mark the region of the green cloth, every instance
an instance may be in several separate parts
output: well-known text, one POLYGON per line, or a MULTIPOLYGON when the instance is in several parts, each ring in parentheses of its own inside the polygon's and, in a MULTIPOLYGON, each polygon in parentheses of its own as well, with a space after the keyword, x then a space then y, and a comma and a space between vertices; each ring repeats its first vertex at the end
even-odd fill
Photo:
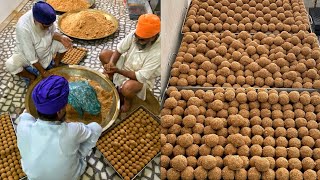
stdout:
POLYGON ((70 90, 68 98, 68 102, 78 113, 82 118, 84 112, 86 112, 90 114, 95 115, 99 114, 101 109, 100 102, 98 101, 96 93, 94 89, 89 85, 87 81, 78 81, 74 82, 70 82, 69 84, 69 88, 70 90))

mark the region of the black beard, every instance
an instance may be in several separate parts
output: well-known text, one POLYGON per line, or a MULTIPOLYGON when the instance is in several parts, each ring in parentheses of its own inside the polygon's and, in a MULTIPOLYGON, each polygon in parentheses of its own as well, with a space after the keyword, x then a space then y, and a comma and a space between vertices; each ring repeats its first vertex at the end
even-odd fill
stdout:
POLYGON ((141 50, 145 49, 148 44, 148 43, 144 45, 140 44, 141 43, 136 42, 136 44, 139 50, 141 50))

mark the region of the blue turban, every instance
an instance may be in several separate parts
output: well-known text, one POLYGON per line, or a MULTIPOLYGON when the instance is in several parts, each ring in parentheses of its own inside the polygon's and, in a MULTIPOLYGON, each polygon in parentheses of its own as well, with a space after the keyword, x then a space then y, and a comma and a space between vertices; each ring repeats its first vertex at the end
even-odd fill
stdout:
POLYGON ((33 90, 32 93, 32 98, 37 111, 43 114, 49 115, 54 114, 59 111, 66 106, 68 102, 69 88, 68 82, 64 77, 53 75, 50 76, 40 81, 33 90))
POLYGON ((34 19, 39 22, 45 25, 51 25, 56 19, 56 14, 54 8, 52 6, 45 2, 40 1, 36 3, 35 3, 32 9, 34 19))

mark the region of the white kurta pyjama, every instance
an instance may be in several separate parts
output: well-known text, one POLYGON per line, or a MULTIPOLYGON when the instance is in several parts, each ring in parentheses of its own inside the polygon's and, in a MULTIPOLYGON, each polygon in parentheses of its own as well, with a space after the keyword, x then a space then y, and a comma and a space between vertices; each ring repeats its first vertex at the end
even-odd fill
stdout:
POLYGON ((59 41, 53 40, 53 36, 56 29, 56 25, 52 25, 47 31, 40 30, 42 29, 36 25, 33 17, 32 10, 31 10, 21 16, 16 26, 16 46, 14 54, 7 60, 5 64, 7 71, 12 74, 16 74, 20 73, 23 69, 23 67, 31 66, 33 63, 39 62, 45 70, 49 66, 51 61, 52 61, 53 57, 57 52, 62 53, 66 51, 66 48, 59 41))
MULTIPOLYGON (((140 99, 145 100, 146 98, 146 90, 148 89, 152 90, 154 86, 155 81, 156 77, 160 76, 160 68, 161 64, 160 57, 160 35, 153 45, 142 50, 139 50, 135 42, 135 34, 134 36, 135 31, 133 31, 125 37, 117 46, 117 51, 122 54, 117 63, 116 66, 120 69, 131 71, 134 71, 138 81, 143 84, 143 88, 137 95, 140 99)), ((113 81, 115 85, 121 87, 129 78, 119 74, 114 74, 113 81)))
POLYGON ((20 120, 17 127, 17 142, 21 157, 21 162, 23 170, 27 175, 29 180, 76 180, 84 173, 86 166, 85 158, 96 144, 99 137, 101 135, 102 129, 100 125, 96 123, 91 123, 87 125, 80 123, 69 123, 57 121, 53 122, 36 119, 28 113, 22 113, 19 118, 20 120))

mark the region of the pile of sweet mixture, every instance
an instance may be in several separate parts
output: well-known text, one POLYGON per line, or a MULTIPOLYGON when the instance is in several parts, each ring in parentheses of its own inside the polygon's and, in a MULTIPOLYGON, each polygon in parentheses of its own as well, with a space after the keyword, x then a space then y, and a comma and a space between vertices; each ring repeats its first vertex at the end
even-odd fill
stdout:
POLYGON ((89 85, 93 87, 96 92, 99 103, 100 101, 101 108, 101 112, 97 115, 92 115, 86 112, 84 112, 83 118, 79 118, 79 116, 77 112, 72 106, 68 104, 67 107, 66 120, 69 122, 82 122, 86 124, 92 122, 96 122, 100 124, 105 120, 110 111, 112 105, 113 95, 112 97, 112 92, 109 92, 102 88, 99 83, 95 81, 73 76, 74 77, 65 77, 67 78, 69 82, 80 81, 88 81, 89 85))
POLYGON ((47 3, 48 3, 57 11, 65 12, 77 10, 84 9, 88 9, 90 6, 89 2, 86 0, 48 0, 47 3))
POLYGON ((64 32, 70 36, 89 39, 97 38, 101 38, 112 33, 114 31, 115 27, 115 26, 112 21, 108 20, 104 15, 98 12, 90 11, 82 11, 82 12, 71 14, 67 16, 61 20, 61 28, 64 32))

